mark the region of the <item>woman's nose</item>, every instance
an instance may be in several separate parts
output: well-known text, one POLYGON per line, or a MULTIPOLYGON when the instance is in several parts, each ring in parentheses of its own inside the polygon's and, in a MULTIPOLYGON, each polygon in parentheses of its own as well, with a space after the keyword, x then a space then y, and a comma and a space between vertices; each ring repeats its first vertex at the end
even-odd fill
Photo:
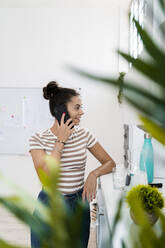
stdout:
POLYGON ((81 108, 80 114, 83 115, 84 113, 82 109, 81 108))

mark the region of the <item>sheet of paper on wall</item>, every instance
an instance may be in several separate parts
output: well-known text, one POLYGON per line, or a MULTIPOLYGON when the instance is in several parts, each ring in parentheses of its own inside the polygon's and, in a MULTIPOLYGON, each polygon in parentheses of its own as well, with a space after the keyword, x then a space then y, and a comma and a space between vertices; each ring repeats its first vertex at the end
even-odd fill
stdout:
POLYGON ((23 98, 22 101, 22 124, 24 127, 28 127, 29 130, 43 131, 48 128, 50 127, 50 126, 53 122, 54 118, 50 115, 49 110, 48 102, 43 102, 43 100, 41 96, 36 103, 35 98, 28 96, 30 97, 23 98), (42 122, 42 130, 40 130, 41 124, 42 122), (47 124, 50 123, 49 125, 47 124))
POLYGON ((14 127, 19 128, 21 126, 20 122, 20 118, 13 113, 13 114, 8 115, 5 119, 4 122, 4 126, 7 127, 14 127))
POLYGON ((19 128, 21 125, 21 119, 19 114, 18 113, 18 104, 15 103, 15 101, 12 105, 11 109, 10 110, 8 106, 6 105, 8 104, 3 104, 5 105, 1 106, 0 117, 1 121, 0 124, 0 128, 13 127, 19 128))
POLYGON ((2 130, 0 130, 0 141, 3 141, 5 138, 5 136, 2 130))

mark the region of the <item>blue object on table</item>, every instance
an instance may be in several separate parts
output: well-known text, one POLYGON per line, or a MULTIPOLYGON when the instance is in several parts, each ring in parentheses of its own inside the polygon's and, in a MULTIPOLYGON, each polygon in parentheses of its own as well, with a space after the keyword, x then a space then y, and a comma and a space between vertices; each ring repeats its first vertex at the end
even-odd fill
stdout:
POLYGON ((145 133, 144 136, 144 142, 140 155, 140 161, 139 166, 141 171, 145 171, 147 174, 148 183, 152 183, 154 176, 154 159, 153 148, 151 140, 151 135, 147 133, 145 133))

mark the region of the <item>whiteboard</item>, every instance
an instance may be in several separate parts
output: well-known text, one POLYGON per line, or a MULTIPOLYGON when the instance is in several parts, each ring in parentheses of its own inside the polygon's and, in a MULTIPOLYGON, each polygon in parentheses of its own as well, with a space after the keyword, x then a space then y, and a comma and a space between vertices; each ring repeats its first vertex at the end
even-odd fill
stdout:
POLYGON ((30 155, 28 151, 29 145, 29 140, 30 136, 36 132, 40 132, 44 131, 52 126, 54 122, 54 118, 51 114, 49 108, 49 101, 44 99, 43 94, 43 88, 10 88, 0 87, 0 154, 4 154, 30 155))

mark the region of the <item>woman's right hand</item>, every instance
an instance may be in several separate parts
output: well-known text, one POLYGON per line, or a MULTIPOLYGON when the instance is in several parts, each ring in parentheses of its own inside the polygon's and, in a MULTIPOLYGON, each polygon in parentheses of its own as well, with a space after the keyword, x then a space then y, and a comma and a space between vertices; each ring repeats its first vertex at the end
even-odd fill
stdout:
POLYGON ((72 120, 72 118, 68 119, 64 124, 64 121, 65 113, 63 113, 61 119, 60 126, 57 120, 58 130, 58 139, 64 142, 66 142, 71 134, 74 132, 74 128, 72 129, 70 129, 74 126, 73 122, 70 124, 69 124, 72 120))

